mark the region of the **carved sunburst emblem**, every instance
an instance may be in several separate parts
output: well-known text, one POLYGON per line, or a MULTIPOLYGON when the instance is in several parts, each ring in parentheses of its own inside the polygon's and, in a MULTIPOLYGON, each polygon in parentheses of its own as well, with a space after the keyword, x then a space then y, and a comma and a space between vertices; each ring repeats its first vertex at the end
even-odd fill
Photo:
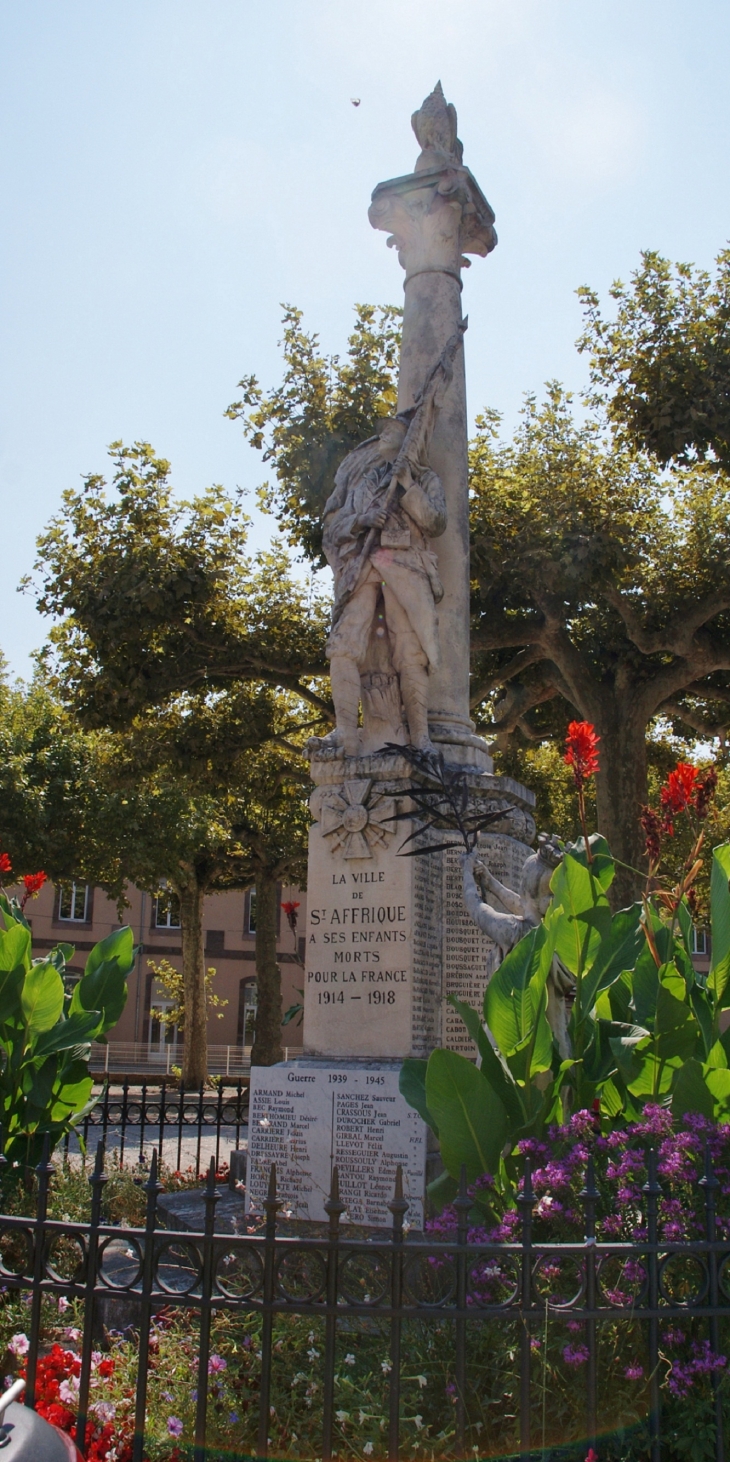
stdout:
POLYGON ((323 835, 327 840, 332 853, 339 853, 345 859, 372 858, 374 848, 385 846, 393 834, 394 828, 382 825, 395 814, 395 798, 377 793, 370 795, 371 779, 345 781, 339 789, 328 792, 321 809, 320 822, 323 835))

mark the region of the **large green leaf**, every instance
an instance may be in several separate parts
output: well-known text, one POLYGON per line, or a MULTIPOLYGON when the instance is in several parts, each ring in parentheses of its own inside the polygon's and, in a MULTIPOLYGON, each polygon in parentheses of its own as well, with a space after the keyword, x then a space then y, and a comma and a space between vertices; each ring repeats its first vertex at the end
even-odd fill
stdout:
POLYGON ((672 1095, 672 1112, 675 1119, 680 1119, 688 1113, 699 1113, 713 1121, 715 1112, 715 1103, 714 1098, 707 1085, 702 1065, 698 1059, 690 1058, 684 1062, 678 1071, 674 1083, 672 1095))
POLYGON ((33 1037, 52 1028, 60 1018, 64 1002, 64 988, 62 979, 54 965, 47 961, 33 966, 26 975, 21 994, 21 1002, 29 1036, 33 1037))
POLYGON ((20 924, 16 924, 11 927, 0 932, 0 971, 5 972, 12 971, 19 967, 30 968, 31 935, 29 931, 20 924))
MULTIPOLYGON (((615 876, 615 863, 606 840, 600 833, 594 833, 589 836, 588 842, 591 850, 592 860, 590 866, 591 875, 605 893, 611 885, 615 876)), ((570 856, 585 867, 589 866, 584 843, 582 838, 579 843, 570 847, 570 856)))
POLYGON ((619 910, 612 918, 606 937, 602 942, 590 969, 583 977, 581 1000, 584 1011, 590 1010, 598 993, 609 988, 624 970, 632 970, 645 944, 645 938, 641 925, 642 904, 637 903, 629 907, 619 910))
POLYGON ((660 968, 654 1029, 657 1055, 663 1060, 676 1057, 686 1059, 695 1054, 700 1032, 696 1018, 693 1012, 681 995, 686 992, 686 986, 673 963, 660 968))
POLYGON ((438 1213, 458 1195, 459 1184, 447 1171, 443 1171, 427 1185, 428 1199, 434 1210, 438 1213))
POLYGON ((520 1046, 532 1030, 543 1003, 542 995, 553 958, 555 930, 561 912, 553 904, 544 922, 529 932, 509 953, 495 972, 486 989, 484 1000, 484 1014, 486 1022, 502 1054, 507 1057, 520 1046))
POLYGON ((59 1021, 54 1027, 38 1037, 34 1050, 34 1056, 44 1056, 48 1054, 72 1049, 77 1046, 84 1045, 93 1040, 100 1027, 101 1015, 97 1010, 89 1012, 76 1012, 67 1019, 59 1021))
POLYGON ((609 903, 599 883, 588 867, 570 854, 566 855, 552 877, 551 886, 556 906, 561 906, 562 914, 556 921, 555 949, 561 961, 574 976, 580 978, 590 969, 610 931, 611 916, 609 903))
POLYGON ((24 1022, 20 996, 25 978, 25 969, 22 965, 14 969, 0 972, 0 1029, 4 1031, 7 1037, 7 1026, 24 1022))
POLYGON ((504 1059, 492 1044, 477 1011, 467 1003, 452 995, 448 999, 453 1008, 457 1010, 478 1050, 480 1059, 480 1070, 493 1087, 504 1106, 511 1123, 515 1130, 523 1124, 525 1116, 519 1092, 509 1068, 504 1059))
POLYGON ((659 986, 659 972, 648 943, 639 955, 634 968, 632 986, 632 1002, 636 1023, 649 1029, 653 1029, 659 986))
POLYGON ((74 989, 68 1013, 96 1011, 101 1012, 100 1035, 117 1022, 123 1011, 127 996, 127 985, 126 970, 115 957, 96 963, 91 974, 85 973, 74 989))
POLYGON ((85 977, 91 976, 104 962, 116 960, 123 975, 128 975, 133 968, 135 955, 132 929, 128 926, 122 926, 96 944, 89 953, 84 972, 85 977))
POLYGON ((689 990, 689 1001, 701 1032, 705 1057, 709 1056, 710 1051, 713 1045, 713 1015, 712 1006, 705 989, 704 990, 696 981, 689 990))
POLYGON ((721 963, 730 951, 730 842, 714 848, 711 875, 711 929, 712 937, 711 960, 712 968, 721 963))
POLYGON ((490 1084, 473 1063, 457 1053, 441 1048, 432 1053, 429 1060, 426 1082, 427 1104, 438 1125, 441 1153, 446 1169, 458 1181, 462 1165, 466 1165, 467 1179, 472 1182, 485 1172, 495 1173, 509 1128, 506 1111, 490 1084))
POLYGON ((730 949, 719 961, 714 964, 707 978, 707 989, 714 1001, 717 1010, 722 1010, 730 1007, 730 949))
POLYGON ((412 1058, 408 1058, 403 1061, 399 1077, 399 1090, 409 1105, 415 1109, 426 1123, 438 1137, 438 1130, 435 1120, 428 1107, 426 1099, 426 1081, 427 1061, 412 1058))

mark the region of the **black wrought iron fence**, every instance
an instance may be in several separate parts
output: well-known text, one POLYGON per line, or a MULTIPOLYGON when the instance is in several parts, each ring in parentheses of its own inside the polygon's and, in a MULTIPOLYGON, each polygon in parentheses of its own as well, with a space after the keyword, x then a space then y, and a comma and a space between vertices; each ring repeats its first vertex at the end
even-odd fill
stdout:
POLYGON ((135 1397, 134 1462, 142 1462, 150 1429, 150 1384, 156 1317, 185 1314, 197 1347, 194 1440, 194 1462, 208 1457, 211 1392, 211 1328, 218 1316, 257 1318, 254 1424, 247 1444, 233 1443, 233 1454, 266 1458, 271 1451, 272 1397, 283 1352, 276 1325, 290 1317, 306 1317, 320 1337, 308 1353, 321 1361, 315 1413, 321 1422, 313 1455, 327 1462, 335 1455, 361 1457, 364 1449, 344 1436, 346 1411, 336 1406, 346 1344, 345 1368, 376 1331, 384 1337, 382 1443, 363 1452, 394 1459, 403 1454, 404 1404, 414 1326, 438 1326, 437 1361, 453 1379, 445 1388, 451 1407, 448 1456, 554 1456, 545 1446, 554 1396, 547 1394, 540 1345, 550 1325, 568 1323, 569 1333, 581 1332, 585 1362, 574 1379, 584 1415, 580 1456, 599 1446, 602 1331, 622 1324, 643 1335, 647 1360, 646 1448, 620 1454, 664 1459, 660 1332, 670 1324, 692 1325, 718 1363, 712 1369, 712 1444, 717 1462, 724 1458, 721 1329, 730 1312, 730 1239, 717 1235, 716 1183, 709 1155, 702 1183, 705 1238, 671 1243, 659 1236, 659 1185, 655 1152, 650 1152, 643 1235, 634 1243, 596 1241, 597 1192, 590 1160, 583 1189, 584 1237, 575 1243, 534 1242, 534 1196, 528 1163, 521 1198, 521 1238, 511 1243, 469 1243, 469 1198, 464 1175, 456 1202, 457 1228, 454 1241, 438 1241, 407 1231, 401 1171, 397 1170, 390 1230, 364 1238, 343 1227, 337 1172, 333 1172, 327 1224, 283 1231, 273 1166, 260 1231, 216 1232, 215 1163, 211 1161, 205 1192, 204 1231, 175 1233, 158 1227, 156 1153, 146 1183, 146 1223, 123 1233, 128 1266, 122 1276, 109 1260, 121 1230, 102 1222, 103 1148, 99 1146, 91 1182, 90 1224, 60 1222, 47 1217, 51 1167, 47 1152, 39 1167, 36 1218, 0 1216, 0 1258, 5 1292, 27 1291, 31 1308, 26 1403, 35 1404, 44 1295, 83 1300, 77 1436, 82 1452, 87 1435, 97 1308, 114 1295, 135 1302, 139 1352, 135 1397), (513 1403, 514 1446, 504 1446, 509 1430, 494 1398, 474 1421, 488 1376, 473 1380, 481 1338, 489 1327, 515 1363, 515 1389, 503 1395, 513 1403))
MULTIPOLYGON (((240 1079, 233 1083, 182 1091, 177 1083, 131 1083, 127 1081, 118 1086, 106 1082, 100 1098, 79 1128, 85 1149, 93 1154, 97 1144, 102 1141, 108 1150, 113 1148, 121 1166, 129 1160, 143 1164, 154 1146, 169 1166, 179 1170, 184 1166, 194 1167, 197 1177, 208 1164, 213 1141, 216 1168, 227 1148, 239 1148, 248 1113, 248 1082, 240 1079)), ((71 1150, 74 1140, 70 1133, 65 1142, 66 1155, 71 1150)))

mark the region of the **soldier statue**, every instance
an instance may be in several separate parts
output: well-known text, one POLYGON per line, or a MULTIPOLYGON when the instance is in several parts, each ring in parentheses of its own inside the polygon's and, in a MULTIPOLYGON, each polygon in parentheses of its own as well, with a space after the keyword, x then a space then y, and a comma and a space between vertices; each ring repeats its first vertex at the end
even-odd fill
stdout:
POLYGON ((437 667, 439 654, 437 606, 444 593, 431 543, 447 528, 446 502, 440 478, 426 463, 435 417, 452 374, 452 360, 463 338, 463 328, 449 342, 410 409, 379 421, 376 434, 349 453, 337 470, 334 489, 324 508, 323 548, 334 575, 334 605, 331 631, 327 645, 336 727, 328 736, 309 741, 312 752, 357 757, 360 747, 358 720, 363 677, 386 648, 386 662, 397 675, 399 693, 410 743, 423 752, 433 752, 428 725, 429 674, 437 667))

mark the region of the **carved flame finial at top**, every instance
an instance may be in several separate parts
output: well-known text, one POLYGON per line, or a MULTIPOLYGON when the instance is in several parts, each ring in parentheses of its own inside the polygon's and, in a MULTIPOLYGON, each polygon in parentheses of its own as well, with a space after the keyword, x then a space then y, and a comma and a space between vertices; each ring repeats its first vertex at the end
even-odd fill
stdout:
POLYGON ((455 106, 446 102, 440 80, 433 91, 424 101, 420 109, 414 113, 411 120, 413 129, 422 151, 415 165, 415 172, 446 166, 462 166, 463 146, 457 135, 457 116, 455 106))

